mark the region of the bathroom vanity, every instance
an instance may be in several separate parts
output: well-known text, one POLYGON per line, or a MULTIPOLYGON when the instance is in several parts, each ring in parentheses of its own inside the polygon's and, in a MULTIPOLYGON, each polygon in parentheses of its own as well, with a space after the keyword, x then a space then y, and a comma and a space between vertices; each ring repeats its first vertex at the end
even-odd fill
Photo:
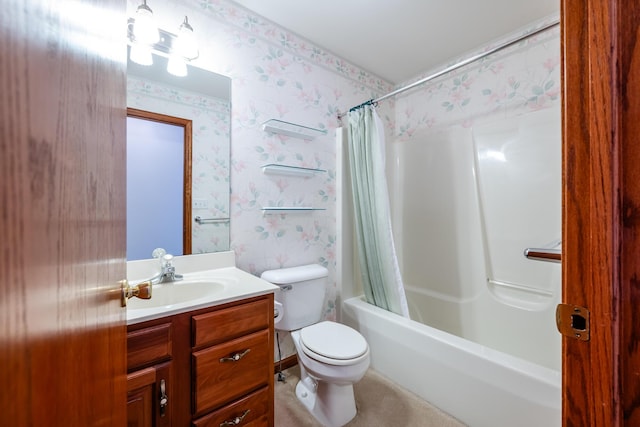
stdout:
MULTIPOLYGON (((157 286, 154 290, 162 300, 164 290, 172 287, 169 291, 189 295, 188 286, 214 282, 220 285, 213 292, 174 304, 134 303, 128 308, 127 345, 128 426, 192 426, 196 427, 243 426, 274 426, 273 358, 274 338, 274 286, 234 267, 225 267, 208 270, 200 270, 185 274, 184 282, 157 286)), ((187 264, 181 265, 176 256, 176 270, 188 271, 187 264)))

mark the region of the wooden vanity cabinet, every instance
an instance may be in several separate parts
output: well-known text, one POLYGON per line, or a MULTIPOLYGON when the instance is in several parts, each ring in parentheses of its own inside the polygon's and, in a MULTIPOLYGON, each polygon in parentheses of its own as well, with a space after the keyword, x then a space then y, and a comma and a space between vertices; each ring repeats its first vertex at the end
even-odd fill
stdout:
POLYGON ((130 346, 128 350, 129 372, 128 381, 130 385, 128 406, 129 426, 179 426, 210 427, 215 426, 274 427, 273 362, 274 334, 273 319, 273 294, 256 297, 129 326, 128 333, 130 346), (165 379, 168 402, 165 418, 160 416, 158 410, 158 376, 165 379), (163 424, 168 418, 170 424, 163 424))
POLYGON ((127 375, 127 417, 128 421, 127 426, 132 427, 171 426, 171 418, 170 407, 167 401, 162 401, 166 404, 161 405, 162 398, 171 394, 170 385, 171 362, 165 363, 135 371, 127 375))
POLYGON ((171 426, 171 414, 168 396, 172 395, 172 341, 171 337, 172 324, 163 318, 162 323, 154 322, 144 324, 142 328, 127 331, 127 367, 128 371, 127 380, 127 409, 128 427, 149 427, 153 426, 162 427, 171 426))

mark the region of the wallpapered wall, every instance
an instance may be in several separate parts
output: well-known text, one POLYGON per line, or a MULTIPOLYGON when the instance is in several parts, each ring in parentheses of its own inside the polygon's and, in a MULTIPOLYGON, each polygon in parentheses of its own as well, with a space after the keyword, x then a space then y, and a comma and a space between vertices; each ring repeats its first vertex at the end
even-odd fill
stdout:
MULTIPOLYGON (((171 0, 150 4, 162 28, 175 33, 183 15, 187 14, 200 42, 200 57, 193 63, 203 68, 232 77, 231 218, 231 247, 236 253, 238 267, 256 274, 268 269, 312 263, 324 264, 331 271, 325 307, 325 318, 335 319, 335 249, 336 245, 335 210, 335 153, 334 130, 339 125, 336 114, 362 102, 388 92, 392 89, 390 84, 227 0, 171 0), (327 135, 311 142, 268 134, 262 131, 261 123, 273 118, 327 130, 327 135), (311 178, 264 176, 260 167, 268 162, 324 169, 328 172, 311 178), (264 216, 260 207, 293 204, 318 207, 327 210, 314 213, 264 216)), ((468 66, 398 98, 395 108, 392 101, 382 102, 379 109, 389 128, 389 135, 399 139, 408 138, 420 128, 438 126, 466 126, 487 112, 517 114, 527 110, 543 107, 559 99, 559 40, 556 30, 485 60, 468 66)), ((139 1, 128 0, 129 17, 133 15, 139 1)), ((289 344, 284 350, 284 356, 295 353, 289 344)))
MULTIPOLYGON (((335 146, 334 131, 338 124, 336 113, 390 90, 391 85, 379 78, 322 49, 227 0, 157 0, 149 3, 161 28, 175 33, 186 14, 199 40, 200 56, 193 65, 232 77, 231 213, 231 249, 235 251, 238 267, 258 275, 264 270, 313 263, 325 265, 330 271, 329 285, 325 305, 325 317, 334 319, 335 283, 335 146), (327 130, 327 135, 312 142, 264 133, 261 123, 273 118, 327 130), (268 163, 276 163, 324 169, 328 172, 309 178, 287 177, 263 174, 261 166, 268 163), (327 209, 312 213, 263 216, 261 207, 277 205, 304 205, 327 209)), ((128 15, 133 16, 140 1, 128 0, 128 15)))

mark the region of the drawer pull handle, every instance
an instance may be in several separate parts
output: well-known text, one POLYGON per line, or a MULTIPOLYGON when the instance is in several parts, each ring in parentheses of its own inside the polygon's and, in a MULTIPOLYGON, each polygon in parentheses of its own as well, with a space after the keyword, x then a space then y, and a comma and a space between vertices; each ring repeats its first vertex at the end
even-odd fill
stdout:
POLYGON ((166 383, 164 378, 160 382, 160 387, 159 408, 160 416, 163 417, 166 415, 166 411, 168 403, 168 397, 166 393, 166 383))
POLYGON ((239 425, 244 419, 250 411, 251 410, 247 410, 240 416, 236 417, 231 420, 222 422, 219 427, 235 426, 239 425))
POLYGON ((220 363, 227 362, 236 362, 243 358, 246 354, 250 352, 250 349, 246 349, 245 351, 240 353, 241 352, 236 353, 229 357, 224 357, 219 359, 220 363))

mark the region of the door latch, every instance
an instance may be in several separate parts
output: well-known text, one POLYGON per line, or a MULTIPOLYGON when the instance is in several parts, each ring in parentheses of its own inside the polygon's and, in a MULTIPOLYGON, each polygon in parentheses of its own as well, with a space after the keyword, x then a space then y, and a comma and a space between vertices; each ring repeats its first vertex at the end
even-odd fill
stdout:
POLYGON ((590 315, 589 310, 583 307, 567 304, 559 304, 556 309, 556 322, 558 330, 562 335, 583 341, 589 341, 590 337, 590 315))

